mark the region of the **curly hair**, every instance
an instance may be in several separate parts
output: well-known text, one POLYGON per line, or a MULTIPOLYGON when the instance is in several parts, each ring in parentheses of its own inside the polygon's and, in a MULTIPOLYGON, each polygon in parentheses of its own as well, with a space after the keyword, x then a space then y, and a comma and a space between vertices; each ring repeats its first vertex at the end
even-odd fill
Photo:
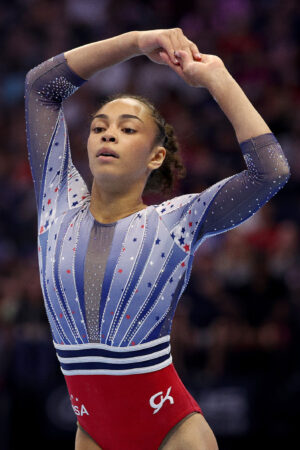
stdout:
POLYGON ((101 103, 97 111, 107 104, 115 100, 123 98, 129 98, 134 99, 144 104, 148 109, 153 119, 157 126, 157 132, 152 146, 161 145, 166 148, 166 156, 161 166, 157 169, 151 172, 146 183, 143 193, 156 192, 160 192, 169 193, 173 189, 176 179, 184 178, 186 174, 186 170, 182 162, 179 151, 179 146, 178 141, 175 135, 173 126, 167 123, 155 106, 147 99, 141 96, 131 94, 119 93, 110 96, 101 103))

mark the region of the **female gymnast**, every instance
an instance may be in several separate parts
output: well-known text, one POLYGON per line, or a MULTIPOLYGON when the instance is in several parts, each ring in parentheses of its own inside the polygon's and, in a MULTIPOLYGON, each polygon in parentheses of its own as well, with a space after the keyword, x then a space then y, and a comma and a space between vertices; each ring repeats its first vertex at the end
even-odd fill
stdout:
POLYGON ((38 212, 38 253, 41 285, 54 344, 78 422, 75 450, 157 450, 214 450, 218 448, 216 440, 197 403, 184 387, 173 366, 170 351, 170 335, 172 320, 178 301, 188 282, 194 253, 205 239, 236 227, 250 217, 284 186, 290 175, 289 165, 278 141, 218 56, 200 53, 196 45, 187 38, 179 28, 164 30, 134 31, 67 51, 48 60, 30 71, 26 78, 26 122, 29 156, 34 183, 38 212), (174 131, 147 100, 128 95, 122 95, 103 104, 93 117, 87 144, 88 159, 93 181, 91 195, 72 161, 62 102, 96 72, 139 55, 145 55, 155 63, 167 65, 193 88, 207 88, 232 124, 248 169, 220 181, 202 192, 178 196, 158 205, 145 205, 142 193, 154 186, 161 190, 171 184, 173 171, 180 168, 174 131))

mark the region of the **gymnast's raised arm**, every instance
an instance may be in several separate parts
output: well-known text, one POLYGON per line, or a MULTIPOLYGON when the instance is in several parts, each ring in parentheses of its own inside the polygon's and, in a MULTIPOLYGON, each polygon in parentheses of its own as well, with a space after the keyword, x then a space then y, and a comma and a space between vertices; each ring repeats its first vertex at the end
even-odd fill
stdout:
MULTIPOLYGON (((68 142, 68 135, 61 103, 74 92, 91 76, 98 71, 136 56, 144 54, 156 63, 165 64, 173 60, 177 64, 174 55, 175 50, 184 49, 196 59, 198 50, 194 43, 188 40, 179 29, 171 29, 171 30, 133 31, 111 38, 79 47, 53 57, 29 71, 26 77, 25 90, 25 101, 27 140, 29 156, 39 211, 46 207, 42 203, 41 198, 54 187, 54 194, 57 198, 60 192, 65 192, 65 179, 72 175, 79 180, 80 176, 73 165, 68 142), (67 135, 64 143, 62 139, 53 142, 54 133, 67 135), (54 177, 47 178, 47 163, 54 177), (59 159, 61 163, 67 160, 68 164, 59 165, 54 161, 59 159), (59 131, 58 124, 63 121, 64 130, 59 131)), ((88 194, 84 181, 81 180, 76 184, 85 199, 88 194)), ((81 203, 77 200, 72 202, 69 198, 69 204, 76 206, 81 203)), ((53 195, 47 201, 54 203, 53 195)))
POLYGON ((179 28, 163 30, 133 31, 111 38, 82 46, 64 53, 70 68, 83 78, 87 79, 97 72, 113 65, 143 54, 153 61, 160 64, 167 64, 173 62, 175 66, 180 64, 174 53, 180 50, 185 50, 192 59, 199 60, 199 52, 197 46, 186 37, 179 28))
MULTIPOLYGON (((184 49, 174 53, 181 64, 176 64, 168 59, 164 53, 160 57, 189 85, 196 88, 204 87, 208 90, 219 105, 233 126, 246 163, 247 169, 215 184, 201 194, 203 198, 207 195, 212 196, 212 201, 203 203, 206 209, 198 226, 193 232, 192 247, 195 250, 204 238, 224 232, 237 226, 251 216, 282 188, 290 176, 289 164, 279 143, 266 123, 251 103, 241 88, 227 70, 221 58, 214 55, 200 54, 196 61, 184 49)), ((199 214, 198 200, 196 195, 195 207, 199 214)))

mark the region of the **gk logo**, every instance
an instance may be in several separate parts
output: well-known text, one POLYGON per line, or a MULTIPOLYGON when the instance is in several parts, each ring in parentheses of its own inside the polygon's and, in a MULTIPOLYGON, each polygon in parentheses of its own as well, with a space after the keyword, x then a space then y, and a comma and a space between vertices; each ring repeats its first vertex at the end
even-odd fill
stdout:
POLYGON ((156 414, 161 408, 166 400, 169 400, 170 404, 174 404, 174 400, 172 396, 169 395, 171 390, 171 385, 168 389, 165 397, 163 397, 163 393, 162 391, 155 394, 151 397, 149 401, 150 405, 154 410, 153 414, 156 414), (155 403, 155 399, 160 396, 160 401, 159 403, 155 403))

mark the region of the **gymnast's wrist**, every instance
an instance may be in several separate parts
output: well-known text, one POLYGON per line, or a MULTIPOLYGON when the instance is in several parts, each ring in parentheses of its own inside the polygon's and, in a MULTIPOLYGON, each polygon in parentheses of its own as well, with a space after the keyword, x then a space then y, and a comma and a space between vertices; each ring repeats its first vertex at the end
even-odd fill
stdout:
POLYGON ((234 79, 226 68, 226 67, 219 69, 211 74, 211 75, 205 86, 210 93, 216 100, 226 94, 229 87, 236 83, 234 79))
POLYGON ((137 31, 131 31, 124 34, 123 37, 126 37, 128 40, 128 44, 130 47, 132 53, 132 57, 139 56, 143 54, 143 53, 139 47, 138 41, 139 33, 141 32, 137 31))

